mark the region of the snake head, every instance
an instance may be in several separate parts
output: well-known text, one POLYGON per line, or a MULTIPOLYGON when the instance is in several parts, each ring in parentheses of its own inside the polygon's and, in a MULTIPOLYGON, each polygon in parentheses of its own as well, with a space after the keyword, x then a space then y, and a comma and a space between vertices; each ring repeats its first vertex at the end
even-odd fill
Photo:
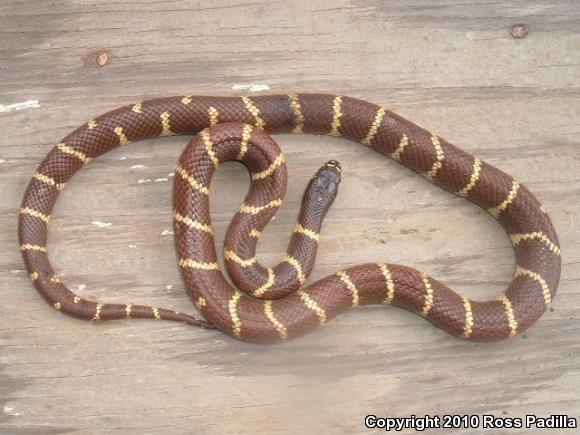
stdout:
POLYGON ((341 168, 340 163, 334 160, 331 160, 326 163, 320 168, 312 179, 307 188, 305 194, 305 199, 314 205, 325 214, 334 201, 338 192, 338 187, 341 181, 341 168))
POLYGON ((339 162, 335 160, 330 160, 323 165, 317 172, 314 178, 316 181, 316 183, 320 188, 329 192, 333 191, 337 191, 339 185, 341 181, 341 166, 339 162))

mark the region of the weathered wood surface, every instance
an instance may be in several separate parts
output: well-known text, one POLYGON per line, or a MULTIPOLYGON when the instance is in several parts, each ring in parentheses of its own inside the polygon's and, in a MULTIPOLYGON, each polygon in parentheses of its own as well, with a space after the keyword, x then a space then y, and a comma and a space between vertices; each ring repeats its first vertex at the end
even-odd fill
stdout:
MULTIPOLYGON (((576 0, 496 1, 291 1, 53 1, 44 3, 7 0, 0 5, 0 264, 0 432, 5 433, 283 433, 345 433, 362 431, 365 414, 389 415, 490 413, 515 417, 528 413, 580 415, 580 271, 580 87, 580 5, 576 0), (55 313, 36 293, 22 270, 16 235, 17 208, 30 175, 52 145, 71 130, 96 115, 131 102, 165 95, 198 94, 242 95, 238 85, 266 84, 272 92, 307 91, 341 93, 384 104, 515 176, 544 202, 559 232, 563 253, 562 281, 551 310, 526 334, 498 344, 473 344, 454 339, 409 312, 377 305, 352 311, 302 339, 275 346, 245 345, 222 335, 166 322, 144 321, 84 322, 55 313), (520 22, 530 30, 524 39, 512 38, 510 28, 520 22), (94 55, 107 49, 109 58, 101 54, 99 68, 94 55)), ((291 179, 286 203, 259 243, 259 260, 275 263, 283 256, 306 181, 329 156, 342 161, 345 170, 340 195, 328 217, 318 260, 311 282, 350 264, 381 260, 416 266, 477 300, 496 297, 509 281, 515 263, 508 239, 493 219, 470 203, 439 190, 411 171, 362 147, 332 137, 278 137, 286 153, 291 179)), ((173 137, 129 145, 99 158, 76 176, 63 193, 54 213, 49 244, 52 258, 64 281, 83 295, 105 301, 142 302, 191 312, 175 261, 170 227, 171 171, 187 138, 173 137)), ((212 218, 221 244, 227 224, 245 194, 248 178, 240 165, 225 164, 212 188, 212 218)))

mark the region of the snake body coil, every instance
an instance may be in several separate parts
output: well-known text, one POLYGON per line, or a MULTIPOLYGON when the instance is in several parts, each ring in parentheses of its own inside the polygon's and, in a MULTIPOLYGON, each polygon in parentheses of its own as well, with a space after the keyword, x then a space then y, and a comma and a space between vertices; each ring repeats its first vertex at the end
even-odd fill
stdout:
POLYGON ((207 328, 217 328, 227 334, 246 341, 268 342, 297 337, 351 307, 372 303, 390 303, 418 313, 454 336, 479 340, 499 340, 524 331, 541 316, 554 297, 559 280, 561 261, 556 233, 541 203, 523 186, 504 173, 386 109, 354 98, 317 94, 246 97, 172 97, 148 101, 117 109, 88 122, 63 139, 44 159, 25 192, 19 218, 19 241, 24 260, 34 286, 55 309, 83 319, 156 318, 183 322, 207 328), (300 290, 312 269, 323 218, 335 197, 340 179, 340 165, 332 160, 320 169, 308 186, 286 258, 274 268, 263 268, 255 258, 255 246, 262 231, 281 204, 286 184, 286 168, 283 155, 267 133, 299 133, 328 134, 353 140, 403 163, 440 187, 471 200, 494 216, 508 233, 515 251, 516 267, 513 280, 500 299, 482 302, 468 300, 419 270, 387 263, 356 265, 300 290), (71 292, 56 276, 47 257, 47 225, 58 195, 73 174, 92 159, 115 147, 142 139, 171 135, 196 135, 184 151, 176 170, 174 198, 174 225, 179 264, 190 296, 207 321, 169 310, 145 306, 101 303, 83 299, 71 292), (238 160, 248 167, 253 181, 247 197, 234 217, 226 235, 224 251, 228 272, 240 290, 230 287, 218 267, 209 211, 209 185, 216 167, 227 160, 238 160))

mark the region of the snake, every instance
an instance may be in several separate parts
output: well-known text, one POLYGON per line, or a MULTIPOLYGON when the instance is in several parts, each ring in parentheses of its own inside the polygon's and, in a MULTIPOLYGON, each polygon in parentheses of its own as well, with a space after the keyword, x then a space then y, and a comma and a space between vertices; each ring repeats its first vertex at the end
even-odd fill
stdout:
POLYGON ((561 269, 561 252, 556 232, 544 207, 526 187, 500 170, 382 106, 342 95, 300 93, 296 94, 231 97, 219 96, 175 96, 139 102, 108 112, 80 126, 52 148, 32 176, 19 211, 19 244, 29 278, 42 297, 57 310, 80 319, 101 320, 145 318, 175 321, 219 331, 242 341, 264 343, 284 341, 303 335, 353 307, 368 304, 389 304, 414 312, 455 337, 479 341, 494 341, 516 336, 536 322, 554 299, 561 269), (287 133, 325 135, 347 139, 394 159, 440 187, 470 201, 487 211, 506 231, 515 253, 515 269, 511 282, 498 298, 481 301, 468 299, 419 269, 383 262, 351 266, 305 287, 305 283, 312 271, 324 219, 337 194, 341 179, 341 165, 332 159, 321 167, 307 185, 286 255, 274 268, 261 265, 255 257, 256 245, 265 227, 281 206, 286 189, 287 169, 285 156, 270 135, 287 133), (175 135, 194 135, 180 157, 174 173, 173 222, 178 263, 187 292, 203 318, 173 310, 134 304, 105 303, 80 297, 65 286, 50 264, 47 248, 48 225, 54 205, 62 189, 79 169, 109 150, 143 139, 175 135), (223 248, 224 262, 234 286, 228 282, 218 264, 209 204, 209 189, 213 174, 226 161, 239 161, 249 170, 250 190, 228 226, 223 248))

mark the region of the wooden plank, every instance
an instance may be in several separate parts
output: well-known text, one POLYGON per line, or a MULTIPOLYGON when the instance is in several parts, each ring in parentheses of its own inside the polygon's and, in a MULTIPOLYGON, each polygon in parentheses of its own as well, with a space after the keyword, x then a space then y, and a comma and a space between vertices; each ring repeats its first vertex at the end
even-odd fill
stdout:
MULTIPOLYGON (((364 415, 396 416, 473 413, 515 417, 569 413, 580 418, 580 337, 577 326, 580 315, 579 147, 580 5, 574 0, 518 2, 396 1, 264 1, 53 1, 43 5, 9 0, 0 5, 0 160, 0 285, 3 297, 0 312, 0 432, 5 433, 263 433, 362 433, 364 415), (348 313, 302 339, 275 346, 248 345, 215 333, 152 321, 87 323, 56 314, 27 282, 17 248, 16 211, 31 173, 53 144, 77 126, 100 113, 136 101, 166 95, 196 94, 241 95, 253 86, 273 92, 310 91, 341 93, 384 104, 515 176, 544 202, 559 232, 563 255, 562 283, 551 310, 525 334, 500 344, 473 344, 451 338, 411 313, 383 307, 366 307, 348 313), (514 39, 509 30, 518 22, 528 27, 526 38, 514 39)), ((312 173, 331 156, 341 161, 345 170, 340 195, 327 219, 318 261, 310 282, 351 264, 382 260, 418 267, 468 296, 481 300, 497 296, 510 280, 514 262, 509 242, 497 224, 475 206, 441 191, 405 168, 354 144, 332 138, 284 136, 278 138, 286 154, 291 177, 286 203, 259 243, 259 260, 273 264, 283 256, 303 190, 312 173)), ((138 301, 192 312, 176 267, 171 234, 171 173, 187 138, 173 137, 122 147, 96 160, 73 179, 58 202, 50 232, 51 258, 66 284, 88 297, 121 302, 138 301), (112 223, 103 228, 92 222, 112 223)), ((226 163, 212 186, 212 218, 221 244, 228 222, 245 194, 247 177, 242 167, 226 163)))

